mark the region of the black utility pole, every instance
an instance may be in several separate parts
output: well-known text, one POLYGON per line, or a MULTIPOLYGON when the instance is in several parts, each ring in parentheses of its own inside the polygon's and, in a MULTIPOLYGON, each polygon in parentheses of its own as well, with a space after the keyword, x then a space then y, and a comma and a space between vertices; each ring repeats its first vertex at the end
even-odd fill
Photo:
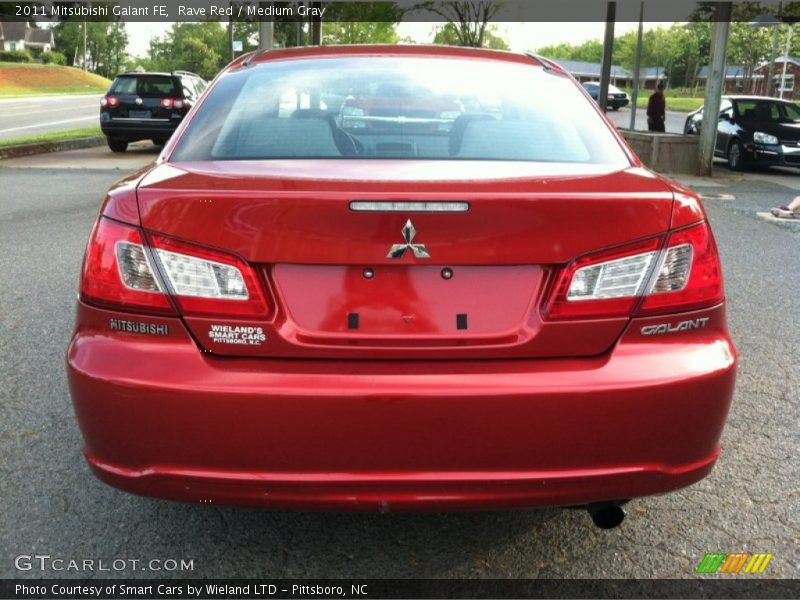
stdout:
POLYGON ((606 27, 604 40, 603 59, 601 70, 600 88, 598 98, 598 102, 603 111, 607 110, 608 89, 609 85, 613 50, 616 1, 608 1, 607 8, 606 27))

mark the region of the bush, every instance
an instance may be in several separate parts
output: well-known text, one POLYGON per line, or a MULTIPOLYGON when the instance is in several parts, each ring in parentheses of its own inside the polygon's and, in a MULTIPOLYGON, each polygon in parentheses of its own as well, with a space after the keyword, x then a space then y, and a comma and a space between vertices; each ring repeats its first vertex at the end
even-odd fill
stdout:
POLYGON ((0 51, 0 62, 18 62, 23 63, 32 62, 33 59, 31 54, 26 50, 15 50, 13 51, 0 51))
POLYGON ((42 53, 41 60, 43 64, 66 65, 66 58, 64 54, 56 51, 50 51, 42 53))

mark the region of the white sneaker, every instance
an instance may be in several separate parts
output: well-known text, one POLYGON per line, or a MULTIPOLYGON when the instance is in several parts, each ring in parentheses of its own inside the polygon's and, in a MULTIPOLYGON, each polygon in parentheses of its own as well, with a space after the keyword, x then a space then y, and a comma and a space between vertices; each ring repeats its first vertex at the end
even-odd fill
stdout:
POLYGON ((789 219, 796 218, 800 218, 800 212, 791 210, 786 207, 782 206, 783 207, 774 208, 770 211, 772 215, 778 218, 784 218, 789 219))

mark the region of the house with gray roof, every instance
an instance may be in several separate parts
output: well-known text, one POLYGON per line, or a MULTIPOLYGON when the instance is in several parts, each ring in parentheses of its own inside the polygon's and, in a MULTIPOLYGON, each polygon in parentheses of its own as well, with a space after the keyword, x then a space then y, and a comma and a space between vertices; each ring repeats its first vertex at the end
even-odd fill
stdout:
POLYGON ((54 49, 55 44, 52 30, 48 29, 31 28, 27 22, 0 22, 0 50, 9 51, 32 49, 39 50, 46 52, 54 49))
MULTIPOLYGON (((601 63, 556 59, 552 59, 581 83, 589 81, 599 81, 601 74, 601 63)), ((647 89, 655 89, 658 81, 666 79, 665 68, 660 66, 641 68, 640 73, 640 87, 647 89)), ((610 72, 610 83, 618 87, 632 87, 634 78, 634 71, 617 65, 612 65, 610 72)))
MULTIPOLYGON (((725 70, 725 94, 743 94, 758 93, 764 79, 764 75, 760 73, 754 68, 749 68, 745 65, 726 65, 725 70)), ((708 80, 709 66, 705 65, 698 70, 695 80, 696 85, 705 86, 708 80)))

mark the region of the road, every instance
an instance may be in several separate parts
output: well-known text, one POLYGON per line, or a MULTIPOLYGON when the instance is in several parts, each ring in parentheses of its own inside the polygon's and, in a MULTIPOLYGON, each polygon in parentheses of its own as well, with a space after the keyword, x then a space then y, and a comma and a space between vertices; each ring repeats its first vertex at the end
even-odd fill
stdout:
MULTIPOLYGON (((683 133, 684 126, 686 117, 688 113, 675 111, 666 111, 665 128, 668 133, 683 133)), ((628 106, 616 111, 608 111, 608 114, 612 121, 620 128, 629 128, 631 110, 628 106)), ((635 129, 640 130, 647 130, 647 125, 646 110, 640 107, 637 111, 635 129)))
POLYGON ((127 567, 113 575, 223 577, 309 577, 690 578, 706 552, 764 551, 776 555, 764 577, 798 577, 800 519, 798 498, 800 423, 800 330, 798 326, 800 223, 774 224, 759 219, 756 213, 789 200, 800 186, 800 174, 739 176, 723 170, 721 179, 687 181, 710 198, 706 203, 724 263, 731 329, 741 357, 737 389, 718 465, 707 479, 681 492, 633 501, 625 524, 612 531, 595 530, 584 511, 532 510, 445 514, 344 514, 262 511, 176 503, 123 494, 93 478, 81 456, 81 439, 71 407, 64 371, 64 354, 71 332, 79 270, 84 246, 105 190, 117 178, 154 158, 155 151, 145 146, 131 154, 112 156, 105 148, 0 161, 0 332, 0 505, 0 577, 87 576, 79 572, 15 571, 13 558, 22 554, 43 554, 70 559, 182 559, 194 561, 192 573, 142 573, 127 567))
POLYGON ((0 99, 0 140, 31 136, 43 133, 88 127, 99 125, 99 95, 65 95, 61 96, 45 96, 9 99, 0 99))

